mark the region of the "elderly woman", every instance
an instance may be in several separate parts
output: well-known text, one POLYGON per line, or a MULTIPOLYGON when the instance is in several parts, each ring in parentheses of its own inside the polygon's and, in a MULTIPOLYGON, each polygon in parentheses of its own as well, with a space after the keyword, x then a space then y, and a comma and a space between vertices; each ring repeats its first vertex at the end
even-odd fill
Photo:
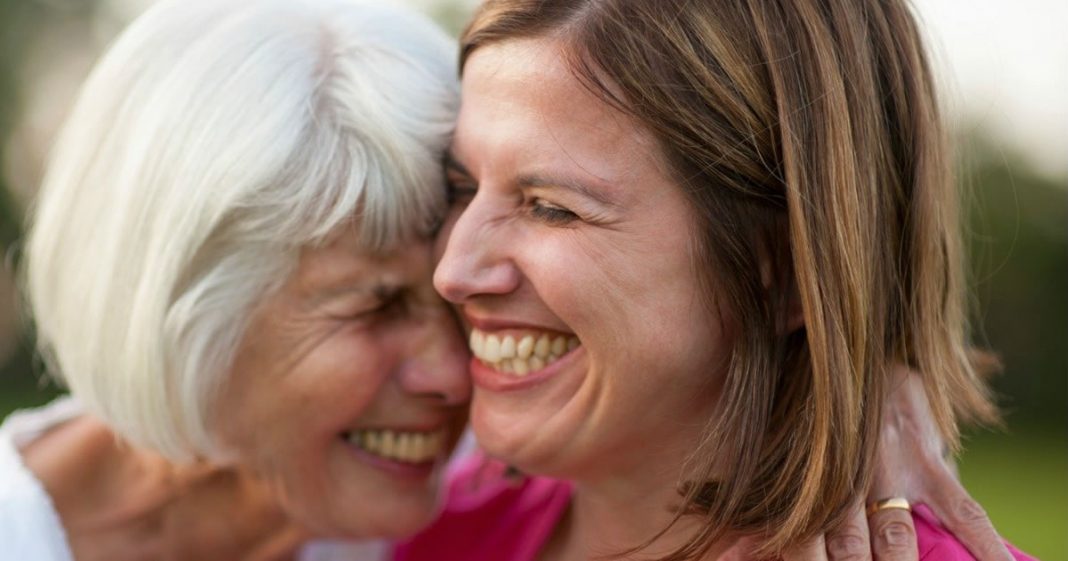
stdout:
MULTIPOLYGON (((958 419, 990 419, 995 414, 966 347, 956 198, 920 37, 904 0, 817 1, 571 0, 489 0, 462 38, 463 100, 448 168, 458 201, 435 281, 440 293, 458 305, 471 331, 474 432, 487 453, 535 477, 525 482, 495 482, 490 467, 463 472, 453 484, 447 511, 435 526, 398 551, 398 560, 447 559, 513 561, 590 559, 608 555, 665 560, 764 559, 817 538, 843 520, 864 520, 853 498, 869 487, 885 401, 906 363, 921 371, 944 440, 956 446, 958 419)), ((972 559, 970 552, 940 525, 926 505, 911 512, 922 560, 972 559)), ((879 536, 899 547, 875 551, 877 559, 900 559, 916 545, 901 522, 877 528, 879 536)), ((865 540, 828 542, 832 555, 854 559, 870 556, 865 540)), ((904 496, 872 504, 874 517, 890 511, 909 519, 904 496)), ((1010 557, 1003 544, 974 552, 988 560, 1010 557)))
POLYGON ((430 521, 437 503, 438 472, 464 425, 469 385, 465 350, 455 318, 431 287, 431 237, 447 203, 439 161, 454 123, 458 92, 449 38, 426 19, 382 3, 335 0, 170 1, 155 6, 126 30, 91 73, 50 160, 26 247, 25 282, 44 357, 77 398, 37 414, 12 419, 5 427, 0 525, 5 559, 286 559, 307 536, 406 536, 430 521))

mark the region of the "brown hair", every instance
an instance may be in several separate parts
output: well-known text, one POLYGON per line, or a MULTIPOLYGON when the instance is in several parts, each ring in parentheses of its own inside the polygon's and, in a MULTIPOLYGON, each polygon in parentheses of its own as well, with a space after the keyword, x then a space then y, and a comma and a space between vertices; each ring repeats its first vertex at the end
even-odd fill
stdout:
POLYGON ((461 65, 481 46, 515 39, 545 37, 561 41, 575 75, 594 93, 653 133, 677 181, 697 210, 702 279, 734 336, 732 357, 727 369, 720 418, 711 421, 685 478, 708 483, 682 485, 686 503, 676 516, 703 516, 702 530, 666 559, 690 559, 702 554, 729 531, 765 535, 762 552, 772 554, 826 530, 842 519, 849 501, 866 490, 893 364, 906 364, 922 373, 936 420, 949 444, 959 443, 957 419, 993 421, 997 415, 967 348, 958 202, 931 77, 915 21, 902 0, 488 0, 462 36, 461 65), (788 314, 799 305, 805 321, 802 328, 786 333, 788 314))

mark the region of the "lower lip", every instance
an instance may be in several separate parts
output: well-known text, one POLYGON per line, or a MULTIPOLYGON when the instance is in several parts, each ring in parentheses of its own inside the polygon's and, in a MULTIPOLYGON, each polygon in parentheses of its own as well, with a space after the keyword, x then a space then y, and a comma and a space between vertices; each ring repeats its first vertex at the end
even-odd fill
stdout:
POLYGON ((482 389, 495 392, 511 392, 525 390, 541 384, 547 380, 554 377, 574 361, 576 356, 583 351, 581 347, 569 352, 544 368, 521 377, 496 370, 487 366, 477 358, 472 357, 469 368, 475 385, 482 389))
POLYGON ((429 478, 434 472, 437 465, 437 461, 431 461, 415 464, 391 460, 371 453, 351 443, 342 436, 344 445, 352 452, 355 457, 364 463, 400 479, 421 482, 429 478))

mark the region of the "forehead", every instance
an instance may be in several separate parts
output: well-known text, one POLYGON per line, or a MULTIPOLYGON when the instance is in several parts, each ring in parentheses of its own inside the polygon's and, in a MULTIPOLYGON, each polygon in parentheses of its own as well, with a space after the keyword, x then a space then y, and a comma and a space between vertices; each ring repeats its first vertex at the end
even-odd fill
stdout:
POLYGON ((664 173, 659 151, 651 135, 632 118, 609 105, 593 93, 577 78, 568 64, 564 47, 550 38, 507 41, 482 47, 472 53, 464 68, 462 105, 453 147, 460 159, 501 166, 561 166, 577 168, 603 181, 618 184, 650 172, 664 173))
POLYGON ((340 288, 387 286, 399 286, 418 282, 427 271, 429 265, 428 242, 424 240, 406 240, 388 251, 376 252, 369 249, 361 241, 358 228, 354 226, 341 227, 323 246, 305 248, 301 251, 294 279, 299 290, 312 293, 340 288))

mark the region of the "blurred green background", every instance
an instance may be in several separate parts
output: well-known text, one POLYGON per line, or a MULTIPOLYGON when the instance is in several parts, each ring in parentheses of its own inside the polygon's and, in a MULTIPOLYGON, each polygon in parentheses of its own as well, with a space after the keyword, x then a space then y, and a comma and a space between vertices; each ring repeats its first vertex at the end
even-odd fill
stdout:
MULTIPOLYGON (((1068 197, 1068 166, 1037 166, 1023 146, 1003 139, 981 119, 970 120, 967 111, 954 113, 959 140, 961 180, 970 199, 968 240, 972 259, 977 343, 998 351, 1006 370, 993 381, 1008 421, 1004 431, 969 431, 961 461, 961 476, 969 490, 985 506, 1002 534, 1025 550, 1046 561, 1068 561, 1068 197)), ((0 0, 0 195, 0 251, 5 257, 0 272, 0 419, 15 409, 45 403, 59 392, 44 376, 31 351, 30 336, 19 316, 12 271, 25 210, 40 177, 40 168, 53 134, 88 68, 103 47, 149 0, 0 0)), ((407 0, 428 12, 455 33, 471 9, 469 0, 407 0)), ((1068 146, 1060 146, 1062 157, 1068 160, 1068 146)))

